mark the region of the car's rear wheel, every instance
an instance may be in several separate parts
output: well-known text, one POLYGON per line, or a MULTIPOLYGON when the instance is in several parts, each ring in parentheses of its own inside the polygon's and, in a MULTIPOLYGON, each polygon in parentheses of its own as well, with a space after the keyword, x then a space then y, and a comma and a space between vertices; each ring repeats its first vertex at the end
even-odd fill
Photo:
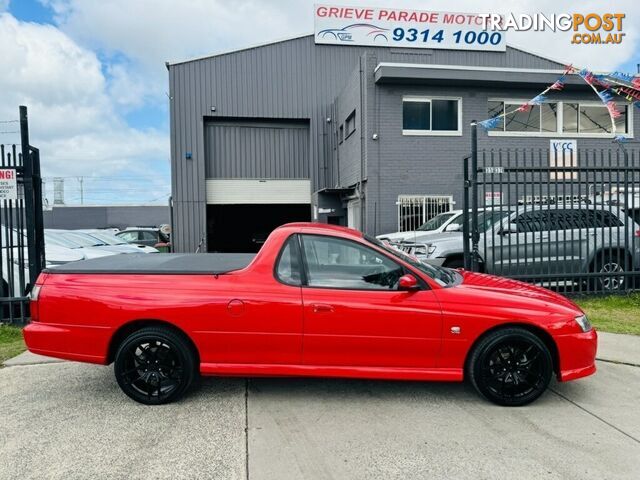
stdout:
POLYGON ((491 333, 479 341, 471 354, 468 365, 468 374, 473 385, 479 393, 496 404, 507 406, 519 406, 528 404, 538 398, 547 388, 553 373, 553 363, 550 351, 541 339, 529 331, 521 328, 504 328, 491 333))
POLYGON ((183 336, 167 328, 159 327, 147 327, 130 334, 120 345, 115 356, 114 369, 117 382, 126 395, 140 403, 155 405, 168 403, 176 400, 181 397, 193 382, 196 372, 196 357, 190 344, 183 336))
POLYGON ((629 262, 627 256, 623 253, 618 254, 606 253, 603 257, 597 256, 594 262, 594 271, 602 275, 596 279, 595 289, 607 291, 619 291, 626 288, 627 279, 625 274, 629 269, 629 262))

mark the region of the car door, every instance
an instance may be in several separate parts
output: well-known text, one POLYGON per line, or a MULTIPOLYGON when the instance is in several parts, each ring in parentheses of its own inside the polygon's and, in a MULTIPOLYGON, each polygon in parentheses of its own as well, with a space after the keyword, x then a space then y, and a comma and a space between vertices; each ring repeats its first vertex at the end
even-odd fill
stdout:
POLYGON ((319 235, 300 235, 305 277, 302 290, 304 318, 303 345, 303 362, 309 365, 379 367, 407 367, 426 368, 436 366, 441 340, 442 318, 440 306, 434 294, 426 286, 417 291, 399 291, 397 287, 398 280, 406 271, 396 261, 372 248, 351 240, 319 235))
POLYGON ((500 227, 497 227, 493 235, 487 237, 487 272, 498 275, 533 275, 546 273, 549 267, 549 210, 535 210, 517 215, 503 221, 500 227))

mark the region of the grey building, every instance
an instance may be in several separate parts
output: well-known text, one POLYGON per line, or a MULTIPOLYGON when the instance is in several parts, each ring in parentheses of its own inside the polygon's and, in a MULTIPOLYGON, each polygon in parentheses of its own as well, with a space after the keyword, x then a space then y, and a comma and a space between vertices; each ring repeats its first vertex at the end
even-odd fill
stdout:
MULTIPOLYGON (((462 158, 470 152, 470 121, 485 119, 493 112, 527 101, 556 80, 564 68, 563 64, 508 46, 505 52, 411 49, 315 44, 313 35, 208 57, 167 64, 170 86, 173 229, 175 251, 194 251, 201 245, 212 251, 254 251, 273 228, 288 221, 311 220, 351 226, 371 234, 406 229, 440 211, 462 206, 462 158)), ((610 147, 612 138, 605 131, 609 116, 597 97, 577 76, 568 77, 566 88, 526 115, 512 115, 497 131, 479 131, 480 148, 520 147, 549 148, 550 139, 573 139, 582 147, 610 147)), ((618 131, 634 137, 633 108, 624 104, 618 131)))
POLYGON ((168 206, 138 205, 126 205, 92 206, 82 205, 84 206, 54 206, 50 209, 43 212, 43 219, 45 228, 58 229, 97 229, 116 228, 121 229, 134 226, 151 226, 156 227, 170 223, 170 210, 168 206))

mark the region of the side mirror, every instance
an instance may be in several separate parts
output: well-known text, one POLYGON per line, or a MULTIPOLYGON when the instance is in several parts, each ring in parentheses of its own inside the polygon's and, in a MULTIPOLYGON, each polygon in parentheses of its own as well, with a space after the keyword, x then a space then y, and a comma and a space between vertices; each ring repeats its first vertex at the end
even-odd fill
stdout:
POLYGON ((451 223, 445 227, 445 232, 458 232, 462 230, 462 225, 461 225, 457 223, 451 223))
POLYGON ((518 233, 518 231, 517 224, 513 223, 511 223, 501 229, 499 233, 501 234, 499 235, 506 235, 518 233))
POLYGON ((398 287, 399 285, 399 290, 406 291, 414 291, 420 288, 417 280, 412 274, 407 274, 400 277, 398 287))

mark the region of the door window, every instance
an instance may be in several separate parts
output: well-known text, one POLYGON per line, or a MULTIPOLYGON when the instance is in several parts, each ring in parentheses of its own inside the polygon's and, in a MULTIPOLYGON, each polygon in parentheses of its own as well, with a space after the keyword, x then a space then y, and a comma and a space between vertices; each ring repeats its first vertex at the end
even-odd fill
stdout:
POLYGON ((403 272, 403 268, 392 260, 374 250, 354 242, 333 237, 302 235, 304 256, 307 269, 307 281, 309 286, 346 289, 371 290, 397 290, 398 281, 403 272))
POLYGON ((153 232, 147 231, 141 231, 140 234, 140 239, 146 241, 157 241, 157 234, 153 232))
POLYGON ((130 232, 126 232, 119 234, 119 237, 123 239, 127 242, 133 242, 138 240, 138 232, 134 232, 128 231, 130 232))

